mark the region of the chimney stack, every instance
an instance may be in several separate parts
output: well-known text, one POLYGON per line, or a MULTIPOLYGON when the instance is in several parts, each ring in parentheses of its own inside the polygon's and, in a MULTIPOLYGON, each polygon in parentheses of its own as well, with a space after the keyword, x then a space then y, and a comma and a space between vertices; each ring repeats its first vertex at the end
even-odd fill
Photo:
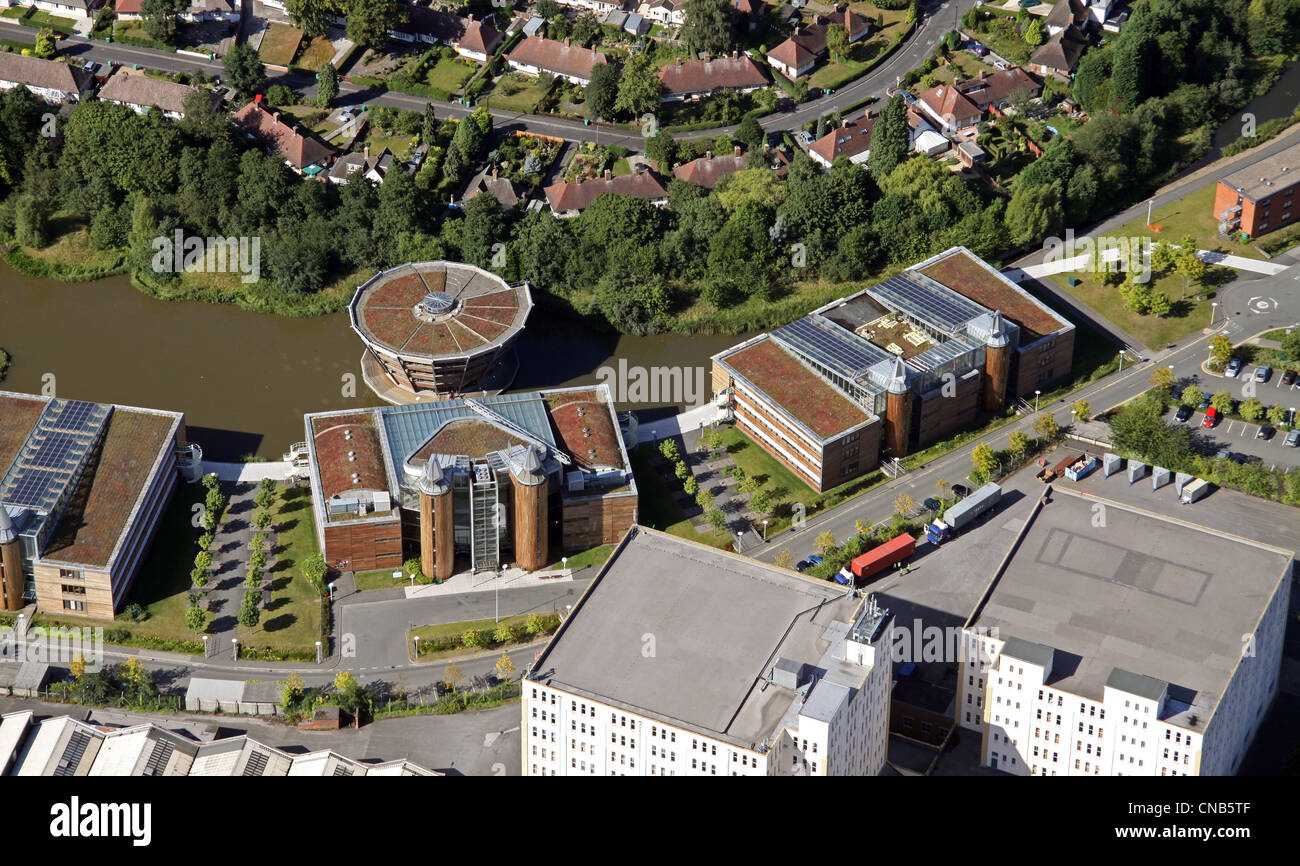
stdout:
POLYGON ((738 156, 741 154, 741 148, 739 144, 735 144, 737 145, 733 145, 733 155, 738 156))
POLYGON ((498 168, 494 166, 492 172, 492 176, 493 180, 498 179, 498 168))
POLYGON ((571 39, 570 37, 566 37, 564 41, 564 46, 569 47, 571 43, 571 39))
POLYGON ((711 150, 707 150, 705 158, 711 160, 713 157, 713 153, 711 150))
POLYGON ((370 156, 370 149, 368 144, 363 148, 363 154, 364 158, 368 161, 370 156))
POLYGON ((605 169, 603 174, 604 180, 610 180, 612 176, 611 169, 605 169))

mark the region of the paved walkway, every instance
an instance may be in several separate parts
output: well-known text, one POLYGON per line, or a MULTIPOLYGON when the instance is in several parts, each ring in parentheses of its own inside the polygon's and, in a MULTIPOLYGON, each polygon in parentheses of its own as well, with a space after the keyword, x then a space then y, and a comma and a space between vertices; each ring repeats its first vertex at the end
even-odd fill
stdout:
POLYGON ((677 415, 640 424, 636 432, 637 444, 643 444, 669 438, 679 437, 686 431, 697 432, 701 426, 715 423, 724 419, 725 411, 714 403, 708 404, 682 412, 677 415))
POLYGON ((222 482, 234 484, 255 484, 265 478, 283 481, 290 477, 292 470, 291 464, 284 462, 227 463, 208 461, 203 461, 203 469, 205 473, 215 473, 222 482))
MULTIPOLYGON (((1006 275, 1017 282, 1026 278, 1038 278, 1064 273, 1092 270, 1094 257, 1088 252, 1071 257, 1007 270, 1006 275)), ((1198 250, 1197 257, 1206 263, 1273 276, 1284 272, 1290 265, 1274 262, 1264 261, 1207 250, 1198 250)), ((1120 261, 1122 255, 1118 249, 1105 249, 1101 255, 1102 261, 1107 263, 1120 261)), ((1076 239, 1077 246, 1084 239, 1076 239)))
MULTIPOLYGON (((222 492, 229 498, 225 521, 216 529, 211 547, 213 576, 203 589, 207 592, 208 610, 214 615, 208 631, 210 644, 216 647, 218 652, 229 647, 232 638, 238 638, 237 616, 246 586, 251 538, 255 531, 251 521, 257 510, 254 500, 258 490, 257 483, 223 484, 222 492)), ((277 544, 273 526, 267 533, 267 564, 262 584, 264 603, 269 593, 268 589, 278 577, 275 569, 277 544)), ((263 626, 270 611, 264 609, 262 619, 263 626)))
POLYGON ((477 575, 460 574, 442 583, 402 587, 406 598, 411 599, 476 592, 485 592, 554 584, 573 580, 573 573, 571 569, 548 571, 526 572, 519 568, 509 567, 498 575, 481 574, 477 575))

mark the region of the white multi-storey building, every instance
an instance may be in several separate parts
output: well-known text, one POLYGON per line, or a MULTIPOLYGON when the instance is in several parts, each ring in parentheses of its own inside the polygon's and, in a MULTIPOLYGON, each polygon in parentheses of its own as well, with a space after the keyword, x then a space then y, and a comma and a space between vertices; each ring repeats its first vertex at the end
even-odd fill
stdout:
POLYGON ((523 680, 523 775, 874 775, 884 766, 887 742, 892 616, 869 600, 797 574, 640 527, 633 527, 523 680))
POLYGON ((965 626, 979 650, 963 661, 959 682, 958 723, 982 734, 982 764, 1018 775, 1226 775, 1235 773, 1277 690, 1293 560, 1290 552, 1068 490, 1055 490, 1031 512, 1010 555, 965 626))

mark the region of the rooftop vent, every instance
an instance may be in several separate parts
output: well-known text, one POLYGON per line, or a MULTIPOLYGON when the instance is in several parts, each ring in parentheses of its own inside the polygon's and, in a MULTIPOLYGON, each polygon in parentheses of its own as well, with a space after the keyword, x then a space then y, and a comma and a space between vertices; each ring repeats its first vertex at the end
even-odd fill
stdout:
POLYGON ((579 406, 576 410, 578 416, 580 417, 585 416, 586 411, 584 406, 579 406))

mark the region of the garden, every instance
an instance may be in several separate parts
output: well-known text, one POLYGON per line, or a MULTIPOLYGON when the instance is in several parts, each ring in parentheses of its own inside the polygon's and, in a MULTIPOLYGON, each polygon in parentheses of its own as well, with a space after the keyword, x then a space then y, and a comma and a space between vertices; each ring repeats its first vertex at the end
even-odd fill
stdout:
POLYGON ((259 45, 258 54, 263 63, 287 68, 293 61, 303 37, 301 32, 289 24, 274 22, 269 25, 259 45))
POLYGON ((497 168, 501 176, 522 184, 539 188, 564 145, 564 140, 518 131, 500 138, 494 151, 489 155, 489 159, 497 168))
POLYGON ((495 109, 513 111, 528 114, 535 113, 538 107, 556 84, 558 79, 544 74, 536 79, 516 72, 510 72, 499 77, 490 90, 481 95, 481 99, 488 101, 495 109))
POLYGON ((413 651, 417 640, 419 658, 463 655, 527 644, 552 634, 561 625, 558 612, 525 614, 503 617, 498 621, 488 619, 423 626, 409 629, 406 636, 408 652, 413 651))
POLYGON ((563 179, 567 182, 575 182, 602 177, 604 171, 609 170, 613 176, 629 174, 631 170, 627 157, 629 152, 626 148, 617 145, 601 146, 591 142, 586 142, 580 146, 565 168, 563 179))

